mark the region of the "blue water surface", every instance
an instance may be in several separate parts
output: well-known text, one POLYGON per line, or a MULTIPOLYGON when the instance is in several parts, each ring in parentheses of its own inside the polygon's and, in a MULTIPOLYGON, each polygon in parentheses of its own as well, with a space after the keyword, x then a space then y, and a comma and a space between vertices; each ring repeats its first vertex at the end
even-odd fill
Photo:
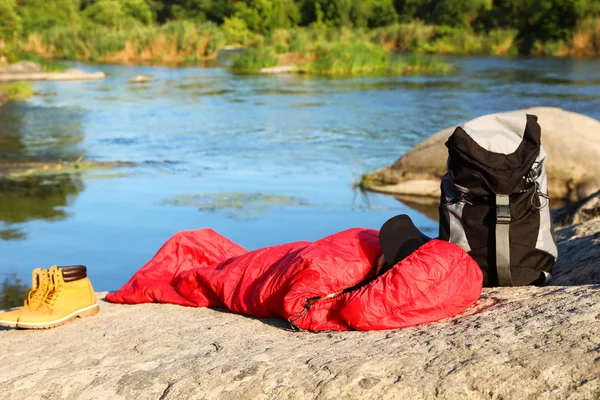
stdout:
POLYGON ((49 178, 26 184, 0 183, 0 277, 13 271, 26 280, 32 268, 85 263, 96 290, 117 290, 176 231, 209 227, 250 249, 296 240, 314 240, 349 227, 377 227, 398 213, 408 213, 419 228, 434 237, 437 233, 434 211, 407 205, 390 196, 362 193, 352 187, 362 173, 390 164, 423 139, 441 129, 483 114, 535 106, 560 107, 600 119, 600 59, 577 59, 448 58, 457 66, 457 73, 441 76, 382 77, 331 79, 292 75, 272 76, 233 76, 219 63, 207 68, 175 68, 99 65, 76 66, 86 70, 101 70, 109 74, 104 81, 34 83, 35 90, 48 94, 0 107, 0 156, 10 160, 43 159, 122 161, 134 163, 111 170, 66 177, 57 182, 49 178), (140 85, 128 84, 127 79, 138 74, 150 75, 154 82, 140 85))

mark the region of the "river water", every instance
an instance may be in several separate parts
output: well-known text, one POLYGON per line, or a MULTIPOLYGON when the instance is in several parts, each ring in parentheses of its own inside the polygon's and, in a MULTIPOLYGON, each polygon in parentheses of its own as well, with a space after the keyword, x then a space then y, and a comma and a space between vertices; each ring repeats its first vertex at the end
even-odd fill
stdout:
POLYGON ((414 208, 386 195, 362 193, 352 187, 360 174, 391 163, 424 138, 445 127, 483 114, 534 106, 556 106, 600 119, 600 59, 541 59, 457 58, 448 60, 457 65, 457 72, 446 76, 331 79, 297 76, 232 76, 222 66, 223 61, 201 68, 176 68, 86 65, 77 68, 106 71, 108 78, 95 82, 36 82, 35 89, 48 94, 0 107, 0 157, 12 160, 43 159, 127 161, 135 164, 105 171, 22 181, 0 181, 0 279, 12 271, 26 281, 32 268, 74 264, 86 264, 96 290, 116 290, 157 251, 161 244, 177 231, 210 227, 249 249, 295 240, 312 240, 355 226, 378 228, 391 216, 406 212, 425 233, 435 236, 438 230, 430 209, 414 208), (127 84, 127 79, 138 74, 151 75, 153 83, 141 85, 127 84))

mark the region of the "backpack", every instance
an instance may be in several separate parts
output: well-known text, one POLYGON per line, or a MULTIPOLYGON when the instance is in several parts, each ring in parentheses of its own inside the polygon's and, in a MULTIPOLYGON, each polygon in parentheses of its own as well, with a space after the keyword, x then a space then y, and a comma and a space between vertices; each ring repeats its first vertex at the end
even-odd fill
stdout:
POLYGON ((505 113, 482 116, 457 127, 446 143, 449 153, 447 164, 447 172, 441 183, 440 222, 439 238, 458 245, 471 255, 479 265, 484 275, 484 286, 517 286, 533 284, 544 285, 551 279, 550 273, 558 254, 551 217, 545 168, 546 154, 541 145, 541 129, 536 116, 522 113, 505 113))

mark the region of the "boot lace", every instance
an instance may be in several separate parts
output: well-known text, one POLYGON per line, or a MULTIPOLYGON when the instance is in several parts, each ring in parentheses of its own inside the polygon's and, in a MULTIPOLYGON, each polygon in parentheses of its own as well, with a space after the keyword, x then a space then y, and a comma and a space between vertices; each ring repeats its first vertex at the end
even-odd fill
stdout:
POLYGON ((29 292, 27 298, 27 304, 31 306, 35 306, 40 304, 45 293, 43 288, 41 286, 41 275, 37 273, 35 280, 35 286, 29 292))
POLYGON ((53 279, 52 286, 49 290, 46 297, 44 299, 44 303, 52 312, 54 309, 54 304, 59 293, 61 288, 61 284, 59 280, 55 279, 53 279))

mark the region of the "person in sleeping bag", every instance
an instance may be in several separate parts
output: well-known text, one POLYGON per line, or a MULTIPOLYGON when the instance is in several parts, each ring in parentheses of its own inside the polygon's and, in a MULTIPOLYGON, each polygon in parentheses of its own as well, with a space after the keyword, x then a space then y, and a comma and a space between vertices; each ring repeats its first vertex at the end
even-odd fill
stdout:
POLYGON ((130 304, 156 302, 198 307, 225 307, 232 312, 263 318, 280 317, 288 320, 294 328, 312 331, 337 330, 373 330, 402 328, 431 322, 457 315, 473 304, 481 293, 483 276, 476 262, 458 245, 424 236, 405 214, 389 219, 380 230, 356 228, 338 232, 313 242, 304 241, 280 244, 251 251, 245 249, 211 229, 203 229, 179 232, 170 238, 149 262, 145 265, 118 291, 109 293, 106 298, 109 302, 130 304))

